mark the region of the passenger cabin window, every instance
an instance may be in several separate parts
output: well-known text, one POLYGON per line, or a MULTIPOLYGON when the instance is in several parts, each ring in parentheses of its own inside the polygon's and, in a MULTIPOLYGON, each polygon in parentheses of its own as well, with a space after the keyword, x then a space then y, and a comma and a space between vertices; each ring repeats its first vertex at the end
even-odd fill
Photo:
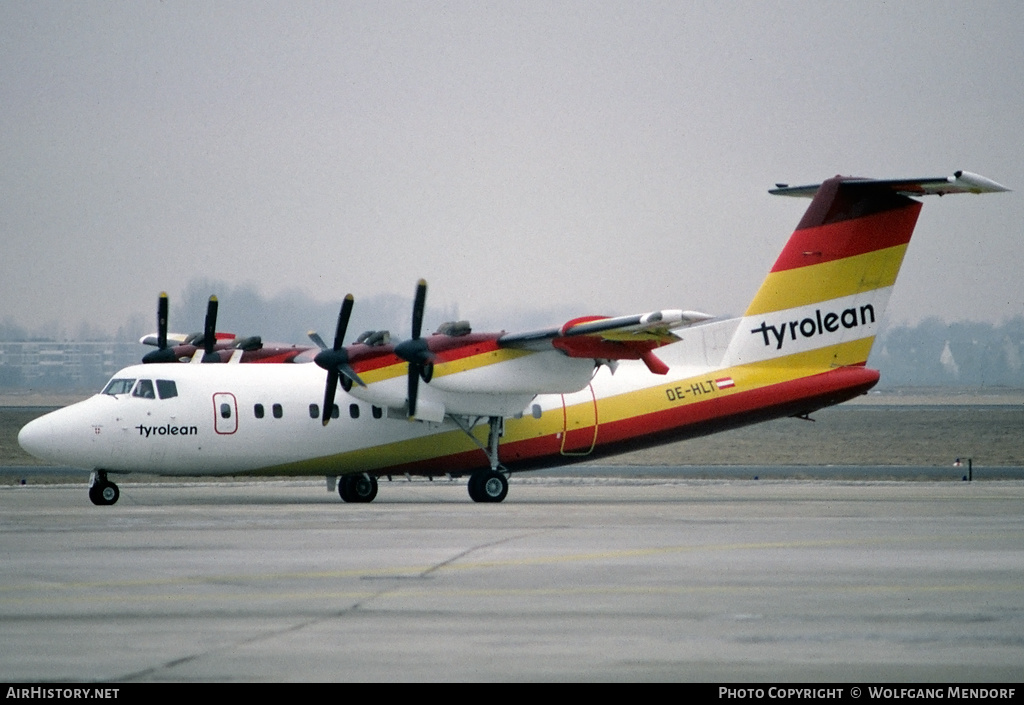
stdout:
POLYGON ((375 406, 371 406, 372 415, 374 419, 381 419, 383 416, 383 410, 381 407, 375 406))
POLYGON ((160 399, 167 399, 175 397, 178 395, 175 382, 171 380, 156 380, 157 389, 160 399))
POLYGON ((102 393, 112 395, 126 394, 130 392, 136 380, 133 378, 114 378, 107 384, 102 393))
POLYGON ((340 416, 340 410, 338 405, 334 404, 332 407, 331 419, 338 419, 340 416))
POLYGON ((264 418, 265 414, 264 406, 258 403, 254 405, 254 414, 256 418, 260 419, 264 418))
POLYGON ((132 394, 133 397, 149 399, 155 399, 156 395, 152 381, 147 379, 140 379, 136 385, 132 394))
POLYGON ((227 403, 222 403, 220 406, 220 414, 222 418, 227 419, 231 418, 231 405, 227 403))
POLYGON ((272 409, 273 417, 279 419, 283 417, 283 408, 281 404, 273 404, 272 409))
POLYGON ((310 418, 315 419, 319 418, 319 406, 312 402, 309 406, 309 410, 310 418))
POLYGON ((358 419, 360 415, 360 409, 357 404, 353 403, 354 404, 350 404, 350 417, 354 419, 358 419))

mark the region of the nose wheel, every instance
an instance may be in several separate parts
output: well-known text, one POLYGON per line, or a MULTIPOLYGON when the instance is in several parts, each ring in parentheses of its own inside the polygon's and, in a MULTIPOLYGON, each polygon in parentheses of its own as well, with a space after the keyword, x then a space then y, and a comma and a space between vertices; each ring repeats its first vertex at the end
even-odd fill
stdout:
POLYGON ((89 497, 94 505, 103 506, 113 505, 119 500, 119 489, 116 484, 108 480, 105 471, 96 471, 92 484, 89 488, 89 497))
POLYGON ((342 500, 351 503, 367 503, 373 501, 378 491, 378 483, 376 477, 363 473, 342 476, 339 483, 338 490, 342 500))

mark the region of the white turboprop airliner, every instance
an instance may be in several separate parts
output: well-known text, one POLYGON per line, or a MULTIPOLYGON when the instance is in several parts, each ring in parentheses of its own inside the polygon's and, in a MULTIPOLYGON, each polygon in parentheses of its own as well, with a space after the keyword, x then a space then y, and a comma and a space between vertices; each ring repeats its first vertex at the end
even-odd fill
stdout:
MULTIPOLYGON (((393 346, 384 334, 347 346, 342 345, 354 301, 349 295, 342 306, 334 346, 286 364, 242 364, 240 351, 220 364, 144 363, 119 371, 100 394, 32 421, 19 432, 19 444, 32 455, 53 463, 93 470, 88 496, 95 504, 110 505, 120 496, 111 474, 137 472, 177 475, 325 476, 346 502, 369 502, 376 496, 379 476, 469 476, 469 495, 477 502, 501 502, 507 494, 509 473, 617 453, 711 433, 777 417, 803 415, 866 393, 880 377, 865 365, 921 207, 915 196, 1007 191, 1004 186, 960 170, 950 177, 890 180, 835 177, 820 184, 772 189, 772 194, 811 197, 811 204, 742 318, 715 321, 694 311, 666 310, 618 318, 584 317, 551 329, 521 334, 475 334, 464 322, 443 325, 436 334, 420 336, 427 284, 419 282, 414 303, 412 338, 393 346)), ((166 347, 166 327, 161 327, 160 348, 166 347)))

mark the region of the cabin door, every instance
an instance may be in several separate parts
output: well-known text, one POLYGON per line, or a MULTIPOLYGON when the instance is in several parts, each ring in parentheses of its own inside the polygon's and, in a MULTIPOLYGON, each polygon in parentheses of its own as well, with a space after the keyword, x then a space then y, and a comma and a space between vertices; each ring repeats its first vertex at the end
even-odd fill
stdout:
POLYGON ((563 427, 562 433, 561 454, 568 456, 582 456, 589 455, 595 447, 598 433, 598 411, 596 398, 592 386, 588 385, 584 390, 568 395, 562 395, 563 427))

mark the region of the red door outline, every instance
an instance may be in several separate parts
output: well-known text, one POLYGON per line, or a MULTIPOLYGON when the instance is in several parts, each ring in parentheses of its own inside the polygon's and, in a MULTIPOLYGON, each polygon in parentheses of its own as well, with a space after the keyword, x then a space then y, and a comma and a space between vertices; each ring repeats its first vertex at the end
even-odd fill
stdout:
POLYGON ((237 432, 237 401, 232 393, 214 393, 213 397, 214 415, 214 425, 216 433, 222 435, 229 435, 237 432), (227 407, 227 416, 224 415, 224 407, 227 407))

